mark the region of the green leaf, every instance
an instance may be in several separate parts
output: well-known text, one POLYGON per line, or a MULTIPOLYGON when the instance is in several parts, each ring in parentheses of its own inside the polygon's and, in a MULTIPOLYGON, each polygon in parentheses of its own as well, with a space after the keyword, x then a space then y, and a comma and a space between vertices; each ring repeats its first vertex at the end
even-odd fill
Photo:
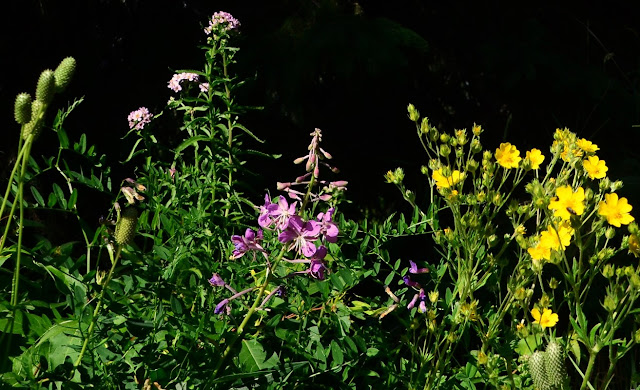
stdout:
POLYGON ((335 340, 332 340, 331 345, 331 347, 332 367, 340 366, 344 361, 344 356, 340 346, 338 344, 335 340))
POLYGON ((127 158, 123 161, 120 163, 125 163, 129 161, 135 156, 141 152, 144 152, 142 151, 135 152, 138 146, 143 139, 141 138, 139 138, 135 143, 127 158))
POLYGON ((195 136, 188 139, 183 142, 175 149, 175 153, 179 153, 188 147, 195 145, 197 146, 198 142, 206 140, 210 140, 210 137, 206 136, 195 136))
POLYGON ((64 194, 60 186, 56 183, 54 183, 53 186, 53 192, 55 195, 59 203, 61 204, 62 208, 66 209, 67 207, 67 202, 64 196, 64 194))
POLYGON ((45 205, 44 199, 37 189, 33 186, 30 187, 31 191, 31 192, 34 197, 34 198, 38 204, 38 205, 43 206, 45 205))
POLYGON ((270 369, 278 365, 279 361, 275 353, 268 359, 266 359, 266 353, 263 346, 256 340, 243 340, 241 350, 238 356, 240 365, 248 372, 254 372, 260 370, 270 369))
POLYGON ((63 149, 67 149, 69 146, 69 139, 65 131, 61 126, 57 130, 58 137, 60 145, 63 149))
POLYGON ((77 202, 78 192, 76 188, 73 188, 73 189, 68 202, 68 208, 71 209, 75 208, 76 202, 77 202))

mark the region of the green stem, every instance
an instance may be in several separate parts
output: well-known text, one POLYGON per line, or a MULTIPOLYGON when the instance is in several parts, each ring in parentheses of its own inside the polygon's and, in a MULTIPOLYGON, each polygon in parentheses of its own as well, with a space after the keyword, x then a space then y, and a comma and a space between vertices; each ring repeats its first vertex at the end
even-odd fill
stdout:
POLYGON ((585 373, 583 379, 580 389, 581 390, 587 389, 587 385, 591 382, 589 380, 593 370, 595 364, 595 360, 597 355, 597 351, 596 353, 593 348, 591 348, 589 353, 590 353, 588 365, 585 373))
MULTIPOLYGON (((226 56, 224 50, 221 52, 223 61, 223 73, 225 81, 224 84, 226 97, 227 113, 227 122, 228 138, 227 142, 228 150, 228 179, 229 191, 231 191, 233 182, 232 178, 233 168, 232 166, 233 162, 232 150, 233 138, 233 127, 231 119, 231 93, 226 80, 228 79, 228 65, 226 56)), ((225 217, 228 217, 230 210, 229 206, 225 210, 225 217)), ((229 192, 226 196, 229 197, 229 192)))
POLYGON ((112 266, 107 277, 104 281, 100 295, 96 306, 94 310, 91 322, 89 327, 82 347, 79 355, 74 365, 72 372, 72 377, 74 372, 80 364, 84 354, 85 353, 95 327, 102 304, 104 297, 105 293, 113 275, 114 271, 116 267, 121 254, 122 246, 118 246, 115 256, 112 262, 112 266))
MULTIPOLYGON (((217 377, 219 372, 232 350, 236 342, 241 339, 245 328, 253 315, 257 310, 262 301, 265 290, 271 281, 273 276, 273 271, 269 272, 269 268, 267 268, 267 274, 264 282, 261 286, 252 306, 246 314, 242 322, 237 329, 236 336, 230 342, 224 352, 222 357, 218 361, 209 382, 217 377)), ((287 247, 283 246, 282 250, 274 262, 271 269, 274 270, 283 257, 287 247)))

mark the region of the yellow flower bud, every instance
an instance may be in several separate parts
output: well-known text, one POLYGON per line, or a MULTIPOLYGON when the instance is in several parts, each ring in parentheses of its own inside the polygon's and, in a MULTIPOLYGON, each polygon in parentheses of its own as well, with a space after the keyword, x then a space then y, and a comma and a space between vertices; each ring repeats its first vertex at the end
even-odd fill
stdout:
POLYGON ((418 111, 413 104, 409 104, 407 107, 408 113, 409 113, 409 117, 411 121, 416 122, 419 120, 420 116, 420 115, 418 111))

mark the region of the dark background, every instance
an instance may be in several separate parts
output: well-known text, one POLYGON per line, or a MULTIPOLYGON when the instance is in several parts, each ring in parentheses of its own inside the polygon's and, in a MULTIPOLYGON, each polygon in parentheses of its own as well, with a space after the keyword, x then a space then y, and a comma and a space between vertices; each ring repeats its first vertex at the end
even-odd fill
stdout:
MULTIPOLYGON (((198 46, 204 42, 203 26, 214 11, 230 11, 242 24, 236 43, 241 49, 234 72, 251 79, 238 98, 242 104, 266 107, 262 111, 250 112, 240 121, 268 142, 260 149, 284 156, 275 162, 252 162, 249 167, 263 176, 256 179, 256 188, 275 190, 275 181, 290 181, 301 172, 290 166, 293 159, 305 154, 310 132, 316 127, 323 129, 325 149, 332 153, 343 173, 335 177, 349 180, 349 198, 354 201, 354 211, 370 210, 384 214, 402 203, 394 187, 384 183, 384 172, 403 165, 411 186, 422 192, 426 189, 418 168, 427 163, 405 109, 410 102, 442 130, 469 129, 475 121, 486 129, 482 144, 493 151, 501 141, 510 141, 522 151, 535 146, 547 154, 555 128, 565 126, 600 145, 599 156, 607 161, 610 177, 626 181, 622 192, 634 204, 640 204, 640 153, 638 149, 640 117, 640 14, 633 1, 542 5, 532 2, 520 5, 504 1, 471 2, 393 1, 308 1, 92 0, 62 1, 43 0, 37 1, 12 1, 3 6, 0 28, 0 182, 4 183, 14 160, 19 128, 13 120, 13 100, 20 91, 34 93, 35 83, 42 69, 55 67, 64 56, 74 56, 78 62, 77 74, 67 91, 55 99, 54 108, 66 106, 74 97, 85 96, 85 101, 69 118, 65 127, 73 138, 84 132, 115 167, 114 181, 129 174, 135 167, 118 165, 131 147, 119 139, 127 130, 127 113, 144 105, 155 113, 161 111, 172 93, 166 86, 175 69, 202 68, 204 55, 198 46)), ((176 143, 177 123, 162 120, 153 129, 160 137, 176 143)), ((51 155, 56 135, 45 133, 35 153, 51 155)))

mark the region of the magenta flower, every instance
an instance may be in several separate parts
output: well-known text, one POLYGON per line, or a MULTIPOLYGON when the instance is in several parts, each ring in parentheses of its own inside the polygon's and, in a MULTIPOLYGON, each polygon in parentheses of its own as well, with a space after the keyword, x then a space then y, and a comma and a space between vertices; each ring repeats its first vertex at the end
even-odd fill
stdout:
POLYGON ((332 216, 335 210, 334 208, 330 208, 326 213, 319 213, 317 217, 318 222, 321 226, 321 234, 323 234, 325 238, 328 242, 333 243, 337 242, 337 237, 339 233, 339 230, 337 226, 332 220, 332 216))
POLYGON ((296 214, 295 209, 297 202, 292 203, 290 206, 284 196, 279 196, 277 206, 274 210, 270 212, 270 216, 275 220, 276 226, 279 230, 283 230, 287 228, 289 223, 289 219, 296 214))
POLYGON ((428 268, 418 268, 415 262, 409 260, 410 264, 409 272, 413 274, 418 274, 430 272, 428 268))
POLYGON ((419 310, 423 313, 427 312, 426 311, 426 295, 423 289, 420 289, 419 293, 415 294, 413 298, 409 304, 407 306, 408 309, 412 309, 414 308, 417 301, 419 301, 419 310))
POLYGON ((320 233, 321 226, 315 221, 305 222, 301 217, 294 215, 289 218, 288 225, 286 229, 279 234, 278 238, 281 243, 293 242, 292 243, 289 250, 295 249, 297 253, 301 253, 306 257, 312 257, 316 251, 316 247, 313 241, 317 240, 320 233))
POLYGON ((219 287, 227 285, 226 284, 219 274, 215 273, 212 276, 212 278, 208 280, 211 286, 215 286, 219 287))
POLYGON ((209 21, 209 25, 204 30, 205 34, 210 35, 215 29, 220 28, 224 31, 229 31, 237 28, 241 23, 229 13, 222 11, 213 14, 212 18, 209 21))
POLYGON ((188 73, 184 73, 174 74, 172 78, 168 84, 168 88, 172 89, 174 92, 178 92, 182 90, 181 82, 184 80, 193 81, 198 81, 199 76, 195 73, 188 73))
POLYGON ((272 216, 272 212, 278 208, 278 205, 271 202, 268 194, 265 194, 265 202, 264 206, 260 206, 260 214, 258 220, 258 224, 263 228, 268 229, 272 225, 273 221, 272 216))
POLYGON ((290 275, 308 274, 317 279, 321 280, 325 280, 325 271, 328 270, 324 262, 324 258, 327 253, 327 247, 320 245, 310 259, 304 259, 288 260, 286 259, 284 260, 290 263, 304 263, 309 264, 309 268, 307 270, 294 272, 290 275))
POLYGON ((229 314, 230 310, 230 308, 227 308, 227 304, 229 303, 229 299, 225 299, 216 305, 214 312, 216 314, 220 314, 226 307, 227 314, 229 314))
POLYGON ((407 275, 408 276, 404 276, 403 279, 404 283, 410 287, 420 287, 419 283, 411 280, 409 276, 407 275))
POLYGON ((134 129, 141 130, 145 127, 146 124, 150 123, 152 116, 153 116, 146 107, 140 107, 139 109, 131 112, 128 116, 128 121, 130 129, 134 129))
POLYGON ((232 253, 232 259, 237 259, 243 256, 246 252, 254 250, 263 252, 264 250, 258 243, 262 238, 262 232, 260 229, 257 234, 251 229, 247 228, 245 232, 244 236, 235 235, 231 237, 231 241, 232 241, 235 247, 232 253))

